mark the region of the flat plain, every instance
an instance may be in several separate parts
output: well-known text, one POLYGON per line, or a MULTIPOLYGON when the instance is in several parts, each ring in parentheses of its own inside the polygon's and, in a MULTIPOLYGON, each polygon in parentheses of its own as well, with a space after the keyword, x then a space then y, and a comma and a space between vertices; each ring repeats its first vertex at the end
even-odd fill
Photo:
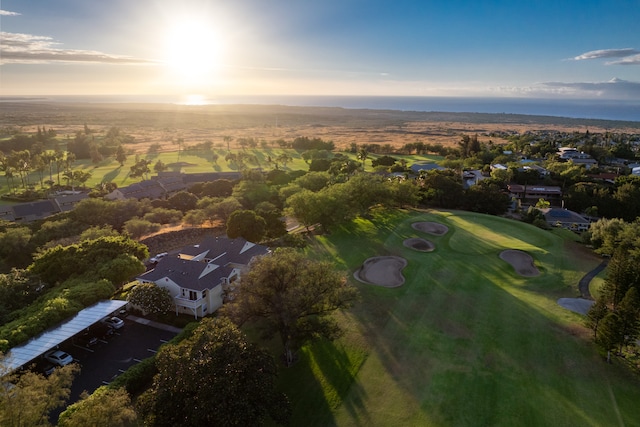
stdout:
MULTIPOLYGON (((118 127, 125 133, 135 137, 136 143, 129 147, 137 153, 145 154, 151 144, 161 144, 161 151, 174 151, 178 148, 171 142, 181 137, 187 145, 210 141, 216 146, 226 148, 225 135, 233 138, 232 147, 238 148, 237 141, 240 137, 270 142, 282 139, 289 141, 299 136, 316 137, 333 141, 338 149, 344 149, 353 144, 389 144, 394 147, 418 141, 448 145, 456 144, 462 134, 488 134, 498 132, 521 132, 539 130, 570 132, 619 132, 638 133, 640 122, 629 122, 505 114, 423 112, 272 105, 217 105, 195 106, 168 104, 79 104, 32 102, 0 102, 0 127, 15 126, 26 132, 35 132, 38 126, 55 129, 59 135, 72 137, 86 125, 98 132, 104 132, 111 127, 118 127)), ((505 142, 501 137, 480 137, 481 141, 505 142)))

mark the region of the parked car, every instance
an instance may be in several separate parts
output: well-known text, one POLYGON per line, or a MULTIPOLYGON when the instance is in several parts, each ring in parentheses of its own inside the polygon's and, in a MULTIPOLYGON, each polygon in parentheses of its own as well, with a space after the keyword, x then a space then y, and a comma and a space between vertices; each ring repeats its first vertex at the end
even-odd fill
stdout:
POLYGON ((85 332, 75 338, 75 343, 86 347, 90 347, 96 344, 97 344, 98 340, 94 335, 89 333, 90 332, 85 332))
POLYGON ((98 323, 90 327, 89 333, 97 339, 106 339, 113 335, 114 329, 110 326, 104 323, 98 323))
POLYGON ((54 371, 55 369, 55 365, 49 361, 45 359, 39 359, 41 360, 37 360, 32 369, 36 372, 44 375, 47 376, 51 375, 54 371))
POLYGON ((102 324, 103 323, 114 329, 121 329, 124 325, 124 321, 117 317, 113 316, 102 320, 102 324))
POLYGON ((63 351, 59 350, 52 350, 44 354, 44 358, 55 365, 60 366, 65 366, 74 361, 73 357, 67 353, 63 351))
POLYGON ((149 260, 152 263, 156 263, 161 259, 167 256, 168 255, 169 254, 166 252, 161 253, 157 254, 149 260))

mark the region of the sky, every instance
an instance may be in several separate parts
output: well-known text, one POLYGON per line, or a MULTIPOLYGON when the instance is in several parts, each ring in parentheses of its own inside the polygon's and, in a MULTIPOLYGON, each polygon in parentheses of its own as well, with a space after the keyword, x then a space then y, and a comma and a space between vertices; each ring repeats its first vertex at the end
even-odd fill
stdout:
POLYGON ((232 0, 0 0, 0 96, 83 95, 329 95, 585 98, 640 100, 640 0, 504 0, 232 0))

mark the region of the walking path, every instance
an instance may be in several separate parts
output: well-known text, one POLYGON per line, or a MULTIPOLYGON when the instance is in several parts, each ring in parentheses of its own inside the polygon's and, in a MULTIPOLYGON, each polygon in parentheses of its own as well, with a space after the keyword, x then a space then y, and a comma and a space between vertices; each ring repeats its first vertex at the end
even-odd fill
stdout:
POLYGON ((605 269, 609 261, 608 259, 604 259, 598 266, 589 272, 579 281, 578 288, 580 292, 582 298, 587 299, 592 299, 589 288, 589 285, 592 279, 599 273, 605 269))
POLYGON ((147 325, 155 328, 164 330, 176 333, 181 333, 182 329, 169 325, 158 322, 143 318, 130 314, 127 317, 127 319, 134 321, 138 323, 147 325))

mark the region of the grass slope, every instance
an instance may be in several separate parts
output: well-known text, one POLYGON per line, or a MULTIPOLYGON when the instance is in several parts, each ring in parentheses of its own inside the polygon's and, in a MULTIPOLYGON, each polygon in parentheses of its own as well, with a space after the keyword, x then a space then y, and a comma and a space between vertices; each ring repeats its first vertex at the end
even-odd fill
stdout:
POLYGON ((330 235, 318 237, 311 251, 315 257, 331 259, 351 273, 368 257, 389 254, 403 256, 410 262, 404 270, 406 285, 393 289, 369 286, 350 279, 361 291, 362 299, 351 311, 338 315, 347 335, 334 343, 318 343, 306 349, 298 366, 283 371, 282 382, 294 405, 293 425, 376 425, 465 426, 494 425, 571 426, 640 425, 640 388, 637 380, 626 375, 619 367, 605 364, 589 341, 579 316, 557 306, 557 297, 577 297, 577 282, 583 274, 598 264, 598 259, 557 234, 511 220, 465 212, 432 211, 428 212, 380 211, 368 219, 360 219, 330 235), (526 279, 515 274, 512 267, 497 256, 504 249, 523 249, 532 255, 542 275, 526 279), (410 227, 415 221, 437 221, 450 227, 445 236, 424 235, 410 227), (401 241, 410 237, 424 237, 435 243, 436 251, 429 253, 417 252, 403 246, 401 241))

